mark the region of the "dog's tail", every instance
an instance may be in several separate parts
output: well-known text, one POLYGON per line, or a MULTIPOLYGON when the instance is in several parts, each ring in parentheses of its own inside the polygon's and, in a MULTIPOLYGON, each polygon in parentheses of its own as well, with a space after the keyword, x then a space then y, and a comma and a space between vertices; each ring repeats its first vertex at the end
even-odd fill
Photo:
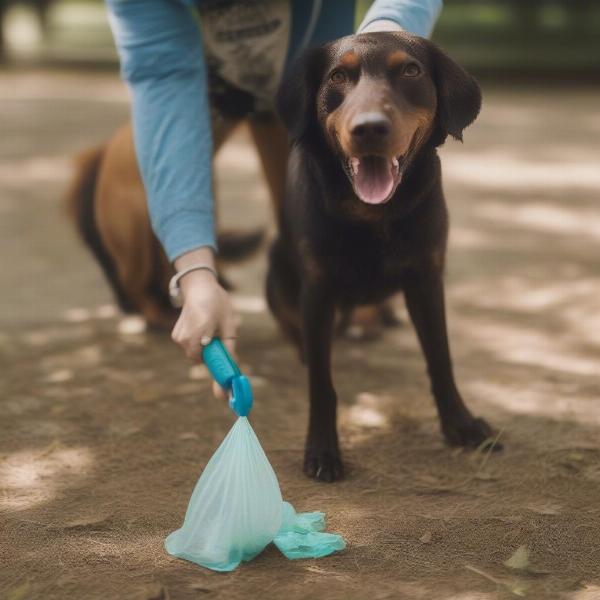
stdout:
MULTIPOLYGON (((127 313, 135 312, 135 308, 118 277, 114 261, 104 245, 98 229, 95 217, 95 193, 98 174, 104 157, 105 148, 101 146, 83 152, 76 157, 75 175, 66 197, 67 211, 73 220, 81 238, 95 257, 114 293, 116 301, 122 310, 127 313)), ((266 236, 265 229, 254 229, 249 231, 239 230, 226 231, 218 234, 219 259, 224 263, 241 261, 253 255, 261 246, 266 236)), ((153 288, 162 303, 170 306, 167 293, 158 282, 153 288)), ((224 278, 222 282, 227 289, 233 288, 224 278)))
POLYGON ((73 220, 80 236, 98 262, 106 278, 113 290, 117 303, 124 312, 129 313, 134 312, 134 308, 123 287, 118 277, 114 262, 102 241, 95 219, 95 191, 98 174, 104 155, 105 147, 97 147, 81 153, 76 159, 76 173, 66 197, 66 206, 69 215, 73 220))

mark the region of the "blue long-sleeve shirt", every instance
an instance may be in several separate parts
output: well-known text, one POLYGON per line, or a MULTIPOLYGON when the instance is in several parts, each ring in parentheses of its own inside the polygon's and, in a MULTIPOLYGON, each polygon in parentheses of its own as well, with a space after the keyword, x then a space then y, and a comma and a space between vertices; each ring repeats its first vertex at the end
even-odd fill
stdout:
MULTIPOLYGON (((201 32, 191 10, 199 2, 192 0, 106 0, 109 11, 109 19, 121 61, 121 72, 131 91, 135 148, 147 196, 152 226, 171 261, 186 252, 204 246, 216 248, 213 211, 212 172, 212 145, 210 111, 207 89, 207 72, 201 32)), ((291 61, 304 45, 326 42, 354 31, 355 2, 351 0, 291 0, 291 27, 285 61, 291 61)), ((375 0, 361 24, 361 28, 379 19, 391 20, 407 31, 426 37, 430 34, 441 8, 442 0, 375 0)))

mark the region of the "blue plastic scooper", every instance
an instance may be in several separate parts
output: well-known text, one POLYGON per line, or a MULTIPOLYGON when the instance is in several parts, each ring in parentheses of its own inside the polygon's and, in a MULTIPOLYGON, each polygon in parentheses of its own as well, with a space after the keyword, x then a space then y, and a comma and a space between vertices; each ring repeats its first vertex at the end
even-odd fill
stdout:
POLYGON ((237 421, 206 466, 192 494, 182 527, 168 536, 165 541, 166 550, 171 554, 216 571, 231 571, 241 563, 255 557, 272 541, 287 558, 314 558, 328 555, 346 547, 342 536, 322 532, 325 527, 324 514, 319 512, 296 514, 291 504, 283 501, 276 476, 247 418, 253 404, 253 397, 251 385, 220 340, 215 338, 203 350, 203 359, 212 376, 230 395, 229 405, 238 416, 237 421))
POLYGON ((246 417, 250 411, 253 405, 253 395, 251 385, 247 377, 242 374, 237 364, 233 359, 219 338, 215 338, 208 345, 204 347, 202 355, 205 364, 213 377, 218 384, 230 394, 229 403, 231 409, 240 417, 246 417))

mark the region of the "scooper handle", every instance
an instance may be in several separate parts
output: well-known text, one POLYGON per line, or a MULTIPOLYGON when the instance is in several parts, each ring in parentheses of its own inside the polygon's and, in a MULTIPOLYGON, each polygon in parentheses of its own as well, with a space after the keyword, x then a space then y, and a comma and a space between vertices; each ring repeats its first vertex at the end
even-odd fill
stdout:
POLYGON ((237 364, 233 359, 222 342, 219 338, 213 338, 210 343, 203 347, 202 354, 203 360, 212 376, 218 384, 228 392, 230 396, 229 403, 231 409, 239 416, 247 416, 252 407, 253 401, 253 395, 251 386, 247 377, 242 374, 237 364))

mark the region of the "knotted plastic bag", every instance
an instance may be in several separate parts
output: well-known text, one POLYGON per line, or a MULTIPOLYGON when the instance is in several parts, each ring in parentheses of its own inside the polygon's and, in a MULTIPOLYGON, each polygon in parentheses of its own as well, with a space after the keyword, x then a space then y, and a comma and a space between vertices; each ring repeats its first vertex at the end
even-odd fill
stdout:
POLYGON ((203 358, 215 380, 231 394, 230 405, 239 418, 206 466, 192 494, 182 527, 168 536, 165 541, 166 550, 171 554, 216 571, 231 571, 241 563, 255 557, 272 541, 289 559, 322 557, 344 548, 346 544, 341 536, 322 532, 325 526, 324 513, 317 512, 297 514, 291 504, 283 502, 277 478, 247 418, 253 403, 252 391, 249 383, 220 341, 216 338, 203 350, 203 358))
POLYGON ((251 560, 270 543, 281 528, 283 507, 281 494, 277 478, 256 436, 246 417, 240 417, 207 465, 193 491, 182 527, 168 536, 165 543, 166 550, 171 554, 217 571, 232 571, 243 561, 251 560))

